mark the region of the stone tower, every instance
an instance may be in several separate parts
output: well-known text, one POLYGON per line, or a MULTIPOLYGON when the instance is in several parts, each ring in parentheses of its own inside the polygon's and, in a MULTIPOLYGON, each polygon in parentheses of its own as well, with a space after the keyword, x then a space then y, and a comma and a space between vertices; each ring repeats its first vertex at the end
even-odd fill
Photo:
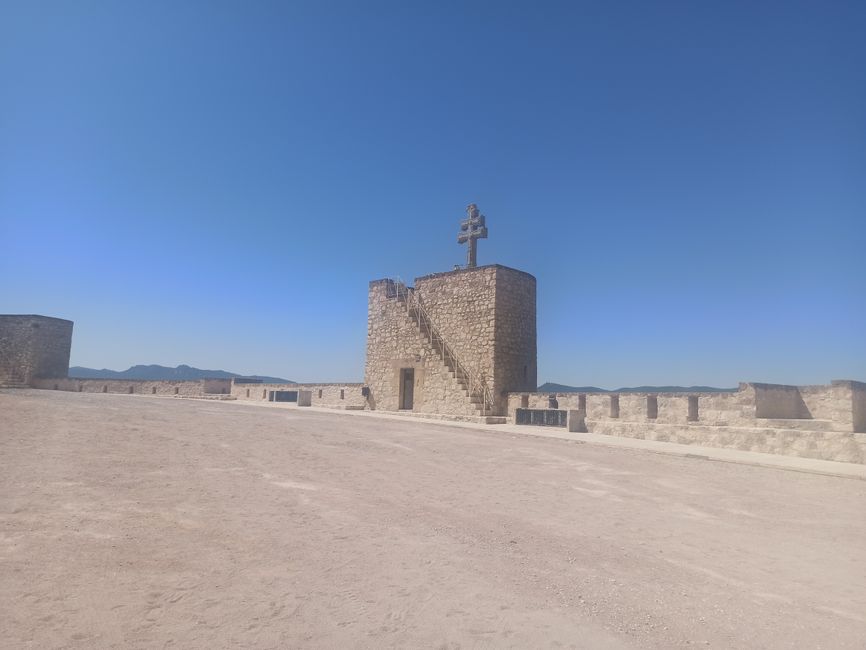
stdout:
POLYGON ((35 315, 0 315, 0 386, 28 386, 36 378, 59 378, 68 376, 73 322, 68 320, 35 315))
POLYGON ((487 265, 418 277, 413 288, 391 279, 370 282, 369 293, 365 382, 369 390, 368 403, 373 409, 400 410, 464 417, 502 416, 507 412, 507 392, 535 391, 537 378, 536 321, 536 279, 530 274, 499 265, 487 265))

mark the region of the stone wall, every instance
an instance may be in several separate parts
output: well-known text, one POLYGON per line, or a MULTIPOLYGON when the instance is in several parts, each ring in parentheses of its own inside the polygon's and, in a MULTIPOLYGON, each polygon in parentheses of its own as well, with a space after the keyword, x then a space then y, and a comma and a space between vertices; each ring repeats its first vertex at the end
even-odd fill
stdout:
POLYGON ((798 387, 789 385, 779 385, 756 383, 754 387, 756 392, 756 418, 772 418, 795 419, 811 417, 798 387))
POLYGON ((583 411, 588 432, 646 439, 731 448, 847 462, 866 463, 866 383, 835 380, 830 386, 795 386, 743 383, 733 392, 709 393, 511 393, 508 397, 508 413, 513 419, 516 408, 547 409, 552 396, 558 409, 583 411))
POLYGON ((401 405, 401 370, 411 369, 414 374, 414 399, 412 410, 421 413, 462 416, 506 414, 508 391, 527 389, 536 386, 536 305, 535 278, 523 272, 495 265, 428 275, 416 279, 412 295, 422 305, 436 331, 459 361, 459 365, 487 387, 494 401, 489 410, 480 406, 477 399, 462 388, 443 360, 442 354, 425 334, 426 330, 411 316, 392 281, 380 280, 369 283, 367 358, 364 378, 371 391, 370 406, 377 409, 399 410, 401 405))
POLYGON ((41 389, 91 393, 129 394, 155 396, 200 397, 205 395, 203 380, 144 380, 112 379, 90 379, 64 378, 46 378, 34 380, 33 387, 41 389))
POLYGON ((851 386, 853 406, 852 413, 852 427, 855 432, 866 434, 866 383, 852 381, 847 383, 851 386))
POLYGON ((497 400, 497 411, 504 413, 507 407, 507 396, 508 392, 534 390, 537 386, 536 280, 532 275, 499 266, 496 275, 494 352, 494 395, 497 400))
POLYGON ((363 394, 363 384, 357 383, 296 384, 274 383, 236 383, 231 386, 231 395, 239 401, 266 402, 270 391, 306 391, 311 393, 311 406, 353 410, 363 410, 366 406, 366 398, 363 394))
POLYGON ((560 410, 584 410, 587 420, 599 421, 610 420, 680 424, 691 422, 689 399, 697 400, 697 420, 715 425, 742 424, 755 421, 754 410, 755 406, 754 389, 748 384, 741 384, 739 389, 733 392, 679 393, 654 393, 640 392, 618 393, 599 392, 593 393, 509 393, 508 398, 508 415, 513 418, 515 408, 549 408, 551 395, 556 401, 560 410))
POLYGON ((225 379, 223 378, 207 378, 202 380, 202 386, 204 394, 230 394, 232 385, 232 378, 225 379))
POLYGON ((36 315, 0 315, 0 385, 30 385, 36 379, 47 377, 66 377, 68 373, 73 325, 73 321, 36 315))

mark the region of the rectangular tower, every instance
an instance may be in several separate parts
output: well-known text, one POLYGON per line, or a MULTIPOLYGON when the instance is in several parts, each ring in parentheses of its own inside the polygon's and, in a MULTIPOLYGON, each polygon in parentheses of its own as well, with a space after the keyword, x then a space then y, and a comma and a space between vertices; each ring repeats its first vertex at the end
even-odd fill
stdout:
POLYGON ((536 323, 536 280, 530 275, 498 264, 429 275, 416 279, 414 289, 388 279, 370 282, 365 381, 370 390, 369 401, 371 408, 460 416, 502 415, 506 413, 506 393, 516 391, 535 391, 537 378, 536 323))
POLYGON ((0 385, 24 386, 39 378, 64 378, 68 374, 73 322, 68 320, 36 315, 0 315, 0 385))

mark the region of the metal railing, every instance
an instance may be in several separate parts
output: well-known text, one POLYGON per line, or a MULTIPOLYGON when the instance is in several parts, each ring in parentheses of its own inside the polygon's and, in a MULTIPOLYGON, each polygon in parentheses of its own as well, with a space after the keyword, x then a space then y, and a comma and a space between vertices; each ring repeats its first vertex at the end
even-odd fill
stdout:
POLYGON ((475 397, 481 399, 481 408, 485 414, 493 410, 494 402, 492 392, 487 384, 483 373, 473 373, 462 363, 457 355, 435 326, 434 322, 422 302, 420 296, 416 295, 415 290, 409 287, 398 278, 392 278, 391 282, 394 288, 394 296, 399 300, 403 301, 410 316, 414 315, 422 330, 426 329, 426 333, 432 346, 438 349, 446 365, 454 372, 456 377, 462 376, 466 384, 470 397, 475 397))

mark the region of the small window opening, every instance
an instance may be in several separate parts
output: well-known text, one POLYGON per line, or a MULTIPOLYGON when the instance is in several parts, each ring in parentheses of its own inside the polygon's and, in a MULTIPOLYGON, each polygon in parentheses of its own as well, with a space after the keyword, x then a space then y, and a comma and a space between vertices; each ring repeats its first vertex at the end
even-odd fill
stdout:
POLYGON ((59 388, 58 384, 54 384, 54 390, 58 390, 59 388))
POLYGON ((525 409, 529 408, 529 396, 527 395, 522 395, 521 398, 521 408, 525 409))
POLYGON ((104 384, 102 392, 105 393, 107 393, 108 386, 104 384))
POLYGON ((578 397, 578 410, 583 411, 585 414, 586 410, 586 395, 581 393, 578 397))
POLYGON ((318 398, 320 398, 321 399, 323 395, 323 391, 324 390, 320 389, 318 391, 318 398))
POLYGON ((345 393, 344 389, 341 389, 340 392, 340 399, 343 400, 345 395, 345 393))
POLYGON ((174 390, 174 394, 177 395, 179 394, 179 387, 175 387, 174 390))
POLYGON ((655 396, 647 396, 647 419, 657 419, 658 415, 658 398, 655 396))
POLYGON ((526 380, 527 378, 527 369, 528 371, 527 365, 524 365, 523 368, 523 379, 526 380))
POLYGON ((246 390, 246 397, 249 398, 250 396, 250 390, 248 387, 246 390))
POLYGON ((83 385, 79 384, 78 388, 78 392, 83 392, 83 385))
POLYGON ((263 389, 262 398, 262 399, 266 399, 267 397, 267 389, 263 389))
POLYGON ((152 388, 152 393, 153 395, 157 394, 157 387, 155 386, 153 387, 152 388))
POLYGON ((130 393, 128 394, 133 394, 134 392, 134 386, 129 386, 128 392, 130 393))
POLYGON ((699 398, 696 396, 688 396, 688 421, 697 421, 699 418, 699 398))
POLYGON ((612 395, 610 399, 610 418, 620 418, 620 412, 619 395, 612 395))

